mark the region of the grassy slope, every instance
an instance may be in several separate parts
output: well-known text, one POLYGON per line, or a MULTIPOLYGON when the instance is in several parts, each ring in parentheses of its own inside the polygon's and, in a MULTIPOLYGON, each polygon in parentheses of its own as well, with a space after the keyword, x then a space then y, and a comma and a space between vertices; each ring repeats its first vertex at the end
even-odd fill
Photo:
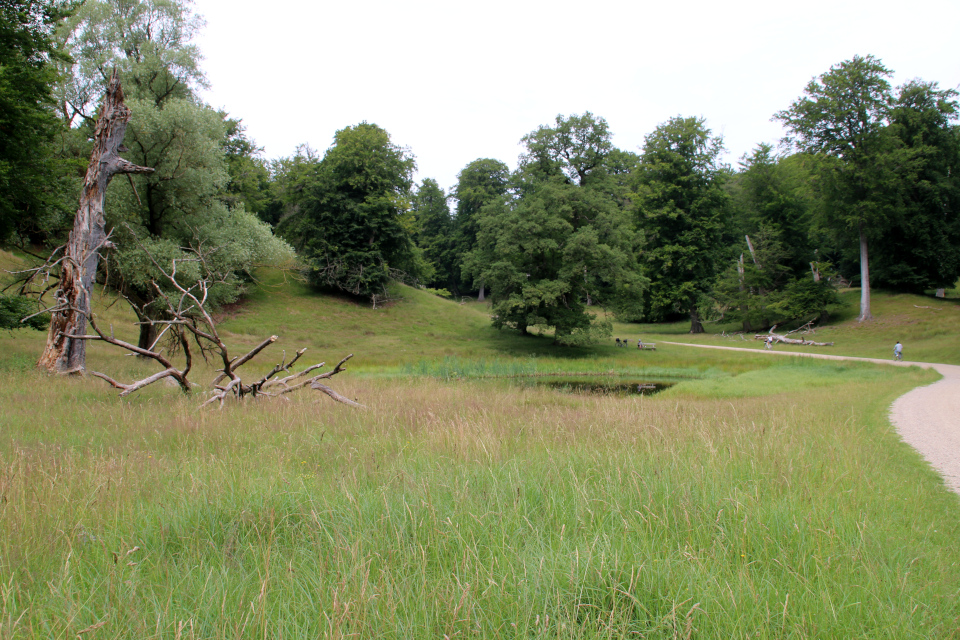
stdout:
MULTIPOLYGON (((895 294, 879 291, 873 292, 872 305, 873 321, 861 324, 856 321, 859 310, 859 290, 849 290, 840 294, 843 304, 832 310, 831 321, 806 338, 821 342, 835 342, 833 347, 814 348, 777 344, 776 350, 807 352, 813 351, 841 355, 876 358, 892 358, 893 345, 898 339, 904 344, 904 359, 912 361, 960 364, 960 295, 954 290, 949 291, 946 299, 906 294, 895 294)), ((639 336, 649 341, 661 340, 763 349, 762 342, 753 340, 753 334, 747 335, 747 342, 737 336, 721 336, 724 331, 728 333, 738 331, 741 327, 730 324, 706 324, 707 333, 697 336, 689 335, 689 321, 662 325, 619 323, 615 325, 616 336, 630 338, 634 343, 639 336)))
MULTIPOLYGON (((581 350, 553 349, 548 338, 521 338, 492 331, 482 305, 460 305, 405 288, 403 300, 384 310, 311 294, 268 273, 264 288, 227 314, 223 325, 229 344, 250 345, 275 332, 288 352, 306 344, 314 356, 332 361, 354 351, 356 364, 334 386, 371 406, 363 413, 303 394, 290 401, 197 412, 196 403, 160 386, 123 402, 97 380, 53 380, 31 370, 43 337, 22 332, 0 336, 0 369, 9 374, 0 394, 4 414, 0 454, 0 638, 70 637, 97 624, 93 638, 378 637, 675 637, 850 638, 955 637, 960 576, 958 500, 891 430, 885 409, 898 394, 932 378, 929 372, 840 363, 777 362, 759 355, 662 349, 655 354, 605 345, 581 350), (475 380, 453 384, 395 375, 418 361, 531 361, 541 369, 689 373, 700 377, 652 398, 587 397, 475 380)), ((150 367, 92 344, 91 366, 133 375, 150 367)), ((129 314, 101 298, 102 314, 122 332, 129 314)), ((909 316, 905 300, 889 300, 909 316)))

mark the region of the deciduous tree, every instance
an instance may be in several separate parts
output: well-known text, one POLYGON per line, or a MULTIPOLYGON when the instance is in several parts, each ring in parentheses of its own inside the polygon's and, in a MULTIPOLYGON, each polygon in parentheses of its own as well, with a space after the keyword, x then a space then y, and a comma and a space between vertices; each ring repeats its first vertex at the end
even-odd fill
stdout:
POLYGON ((374 124, 364 122, 338 131, 318 168, 315 187, 305 194, 299 223, 290 231, 302 256, 308 261, 308 276, 315 285, 335 288, 357 296, 370 296, 381 293, 386 284, 396 273, 391 271, 415 265, 414 244, 401 216, 408 210, 415 161, 409 151, 393 143, 385 130, 374 124))
POLYGON ((936 83, 914 80, 899 88, 896 101, 891 111, 888 132, 896 144, 891 153, 899 170, 895 174, 898 184, 890 186, 896 203, 885 232, 872 242, 873 274, 879 284, 895 289, 919 293, 925 290, 952 286, 960 276, 960 130, 955 123, 958 116, 957 92, 951 89, 941 90, 936 83))
POLYGON ((277 239, 229 191, 228 152, 238 130, 226 116, 201 102, 195 92, 206 83, 199 65, 200 53, 191 39, 204 21, 190 12, 190 2, 179 0, 87 0, 58 34, 75 61, 59 91, 65 121, 89 118, 92 99, 99 96, 103 76, 116 68, 126 90, 132 116, 124 141, 126 158, 135 164, 153 168, 154 172, 110 185, 110 206, 106 212, 106 229, 112 231, 117 250, 110 255, 109 283, 120 290, 141 317, 139 346, 147 350, 154 342, 156 321, 165 311, 152 282, 160 282, 147 253, 166 262, 184 254, 213 246, 217 267, 232 274, 211 287, 209 305, 232 301, 240 294, 246 273, 257 263, 282 259, 291 253, 289 247, 277 239))
POLYGON ((542 127, 522 139, 527 148, 516 178, 516 197, 501 197, 490 201, 480 210, 477 248, 467 255, 464 272, 489 285, 494 309, 494 326, 514 328, 524 333, 535 324, 553 329, 556 342, 576 346, 610 334, 610 323, 588 312, 587 305, 596 302, 614 310, 633 309, 640 303, 645 283, 636 264, 636 237, 630 219, 605 184, 592 176, 606 173, 605 163, 612 149, 605 121, 588 114, 557 119, 556 128, 542 127))
POLYGON ((0 2, 0 242, 7 240, 13 230, 36 238, 36 231, 51 226, 42 220, 51 216, 61 217, 75 206, 76 200, 68 205, 65 183, 69 167, 58 160, 53 151, 53 141, 60 127, 54 110, 53 84, 56 78, 56 64, 67 59, 52 37, 52 31, 67 17, 70 3, 53 0, 21 0, 0 2))
POLYGON ((451 293, 459 293, 459 264, 454 235, 454 223, 448 203, 448 198, 435 180, 426 178, 413 196, 411 214, 414 219, 414 236, 418 247, 422 250, 424 257, 433 267, 435 271, 432 281, 427 283, 431 287, 448 289, 451 293))
MULTIPOLYGON (((461 272, 457 274, 458 286, 465 289, 471 287, 468 276, 462 273, 464 261, 470 252, 476 248, 481 211, 488 205, 498 205, 507 194, 510 178, 510 171, 506 164, 498 160, 487 158, 480 158, 469 163, 458 175, 458 182, 452 194, 457 201, 455 221, 455 243, 458 260, 458 267, 461 272)), ((483 300, 485 296, 484 282, 477 283, 479 290, 479 299, 483 300)))
POLYGON ((887 223, 890 213, 889 193, 886 188, 890 179, 884 174, 891 169, 883 164, 891 141, 884 133, 892 100, 891 88, 887 79, 892 73, 877 59, 869 55, 842 62, 808 83, 803 96, 794 101, 788 109, 778 112, 775 116, 790 132, 789 140, 804 152, 825 155, 834 161, 827 165, 829 172, 829 202, 838 224, 855 231, 859 239, 861 276, 861 308, 859 318, 861 322, 871 319, 868 238, 871 231, 878 231, 887 223))
POLYGON ((702 298, 712 287, 718 269, 717 262, 728 206, 723 184, 726 176, 719 158, 723 149, 722 138, 713 136, 702 118, 676 117, 661 125, 646 137, 640 162, 633 177, 637 223, 646 235, 643 263, 651 280, 649 292, 649 317, 656 320, 681 311, 688 312, 691 322, 690 333, 704 332, 698 307, 702 298))

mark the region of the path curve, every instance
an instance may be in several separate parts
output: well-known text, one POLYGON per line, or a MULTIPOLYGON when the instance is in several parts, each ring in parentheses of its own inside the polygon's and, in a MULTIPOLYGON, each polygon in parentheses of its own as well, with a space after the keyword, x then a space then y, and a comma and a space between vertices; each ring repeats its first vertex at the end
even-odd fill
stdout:
POLYGON ((661 342, 661 344, 701 348, 742 351, 775 355, 784 355, 839 360, 860 361, 899 366, 916 366, 935 369, 942 375, 942 379, 932 384, 914 389, 895 400, 890 409, 890 419, 904 441, 916 449, 942 476, 946 485, 956 493, 960 493, 960 366, 936 363, 914 362, 895 362, 891 360, 822 354, 792 352, 671 342, 661 342))

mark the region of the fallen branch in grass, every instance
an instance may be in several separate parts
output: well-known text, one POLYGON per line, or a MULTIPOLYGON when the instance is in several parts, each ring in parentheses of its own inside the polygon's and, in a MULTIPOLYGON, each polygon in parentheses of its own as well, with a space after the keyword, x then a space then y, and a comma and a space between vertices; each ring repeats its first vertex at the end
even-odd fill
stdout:
POLYGON ((777 342, 788 344, 807 346, 834 346, 834 342, 818 342, 802 339, 788 338, 784 335, 774 333, 776 326, 775 324, 767 334, 755 334, 755 339, 762 340, 766 340, 771 337, 777 342))
MULTIPOLYGON (((164 326, 164 331, 171 334, 169 340, 183 352, 185 363, 180 369, 158 347, 159 339, 146 349, 115 338, 112 331, 109 335, 100 329, 92 315, 88 319, 95 334, 67 335, 63 337, 81 341, 101 341, 124 349, 131 353, 156 361, 164 369, 154 374, 127 384, 99 372, 88 372, 121 390, 120 397, 126 396, 163 379, 172 378, 184 393, 190 393, 195 385, 188 380, 193 360, 192 345, 196 345, 203 357, 211 356, 219 359, 223 364, 212 384, 211 397, 202 403, 201 408, 218 401, 221 409, 228 399, 256 398, 260 396, 277 397, 307 386, 324 393, 339 402, 356 407, 363 406, 346 398, 320 382, 345 371, 344 363, 354 355, 345 356, 331 372, 315 374, 325 363, 313 364, 293 374, 292 368, 306 352, 306 348, 299 349, 288 363, 285 356, 265 375, 250 384, 245 382, 236 371, 278 340, 278 335, 269 336, 241 357, 231 357, 229 350, 219 334, 215 320, 207 308, 209 290, 215 279, 201 279, 190 287, 183 286, 177 279, 177 265, 183 259, 174 259, 170 271, 165 271, 154 259, 154 264, 164 278, 168 290, 162 289, 157 281, 151 282, 160 299, 166 304, 162 319, 145 321, 152 325, 164 326), (280 373, 289 374, 277 379, 280 373)), ((209 275, 204 258, 198 251, 191 260, 200 263, 205 273, 209 275)), ((139 317, 147 317, 140 309, 139 317)))

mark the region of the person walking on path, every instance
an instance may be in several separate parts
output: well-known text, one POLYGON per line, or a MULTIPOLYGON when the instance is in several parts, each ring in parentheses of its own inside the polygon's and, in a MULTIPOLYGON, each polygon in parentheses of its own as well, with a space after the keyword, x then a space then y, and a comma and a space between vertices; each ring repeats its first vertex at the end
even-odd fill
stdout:
POLYGON ((768 336, 765 341, 765 348, 769 350, 770 349, 772 349, 773 343, 773 338, 772 336, 768 336))
POLYGON ((894 347, 894 359, 898 361, 902 361, 902 352, 903 346, 898 340, 894 347))

